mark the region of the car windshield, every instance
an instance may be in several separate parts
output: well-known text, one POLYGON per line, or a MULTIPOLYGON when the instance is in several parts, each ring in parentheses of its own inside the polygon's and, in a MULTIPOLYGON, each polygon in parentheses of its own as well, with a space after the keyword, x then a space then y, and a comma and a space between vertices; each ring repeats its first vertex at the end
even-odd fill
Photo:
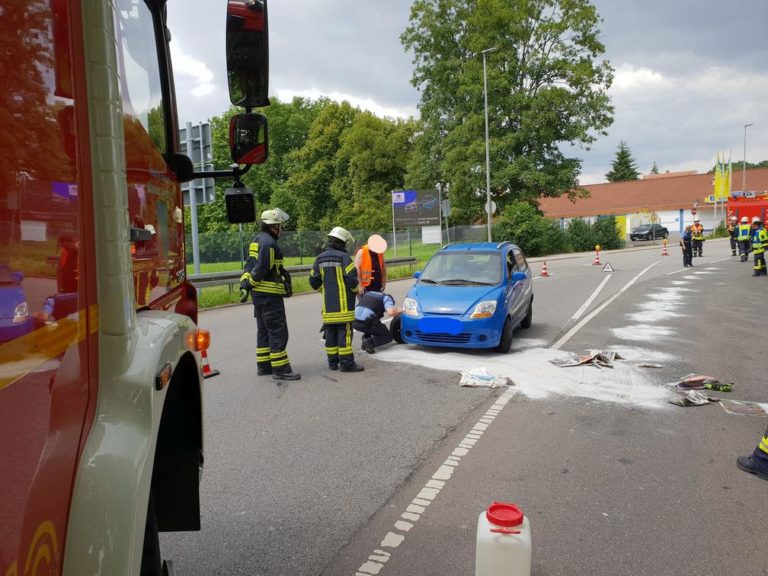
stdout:
POLYGON ((643 231, 650 230, 652 226, 648 224, 644 224, 646 225, 642 225, 636 228, 635 231, 643 231))
POLYGON ((439 284, 464 285, 494 285, 499 283, 501 279, 501 268, 499 253, 446 252, 435 255, 428 263, 420 276, 420 282, 439 284))

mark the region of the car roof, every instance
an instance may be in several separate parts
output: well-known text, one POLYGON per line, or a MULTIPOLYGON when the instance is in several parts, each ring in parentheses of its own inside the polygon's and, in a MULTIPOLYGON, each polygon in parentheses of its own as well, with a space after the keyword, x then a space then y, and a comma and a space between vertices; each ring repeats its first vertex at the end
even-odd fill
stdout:
POLYGON ((444 247, 441 251, 444 252, 500 252, 506 247, 517 247, 509 242, 505 241, 506 242, 489 242, 467 243, 460 243, 450 244, 444 247))

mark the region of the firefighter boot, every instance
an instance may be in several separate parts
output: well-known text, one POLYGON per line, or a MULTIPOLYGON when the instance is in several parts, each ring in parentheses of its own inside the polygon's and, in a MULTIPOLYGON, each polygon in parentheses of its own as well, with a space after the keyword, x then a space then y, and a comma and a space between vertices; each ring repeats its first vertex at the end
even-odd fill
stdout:
POLYGON ((283 370, 274 372, 272 376, 273 380, 281 381, 279 380, 293 381, 301 379, 301 374, 292 372, 290 366, 283 370))
POLYGON ((362 350, 363 350, 370 354, 374 354, 375 353, 375 349, 373 341, 373 338, 367 337, 369 338, 364 338, 361 345, 362 350))
POLYGON ((258 363, 260 364, 257 364, 257 375, 260 376, 269 375, 273 374, 273 370, 270 364, 268 363, 262 364, 258 363))
POLYGON ((349 364, 341 364, 340 369, 341 372, 360 372, 364 371, 364 367, 360 365, 353 362, 349 364))
POLYGON ((755 475, 765 480, 768 480, 768 460, 767 460, 753 454, 749 456, 741 456, 737 458, 737 467, 744 471, 755 475))

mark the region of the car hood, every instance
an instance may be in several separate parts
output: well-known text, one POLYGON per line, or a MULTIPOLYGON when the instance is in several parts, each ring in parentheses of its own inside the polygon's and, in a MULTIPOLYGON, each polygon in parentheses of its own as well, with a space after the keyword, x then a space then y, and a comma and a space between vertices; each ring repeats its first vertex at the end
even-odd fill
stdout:
POLYGON ((417 300, 423 313, 442 314, 457 314, 461 315, 471 311, 479 301, 490 300, 497 300, 502 289, 500 286, 452 286, 427 284, 419 282, 413 286, 409 292, 408 296, 417 300))

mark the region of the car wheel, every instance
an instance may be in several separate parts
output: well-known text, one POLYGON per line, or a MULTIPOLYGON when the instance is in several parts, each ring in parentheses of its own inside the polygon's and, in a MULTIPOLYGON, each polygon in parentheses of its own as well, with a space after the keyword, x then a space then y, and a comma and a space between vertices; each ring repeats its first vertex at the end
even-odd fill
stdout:
POLYGON ((395 341, 400 344, 404 343, 401 333, 401 314, 396 314, 398 315, 394 316, 390 324, 390 333, 395 341))
POLYGON ((511 347, 513 335, 513 329, 511 320, 508 316, 505 321, 505 322, 500 341, 496 349, 499 352, 504 354, 508 353, 511 347))
POLYGON ((520 326, 524 329, 527 329, 531 327, 532 323, 533 311, 533 296, 532 296, 529 303, 528 309, 526 315, 522 321, 520 326))

